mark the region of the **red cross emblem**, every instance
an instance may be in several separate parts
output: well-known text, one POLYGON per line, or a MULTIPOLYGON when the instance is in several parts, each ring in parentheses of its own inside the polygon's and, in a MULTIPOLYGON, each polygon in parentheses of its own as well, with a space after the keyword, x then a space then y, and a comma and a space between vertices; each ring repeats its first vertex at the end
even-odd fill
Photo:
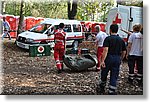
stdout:
POLYGON ((114 21, 113 20, 113 24, 121 24, 121 19, 119 18, 119 14, 117 12, 117 15, 114 21))
POLYGON ((43 51, 44 53, 44 47, 43 46, 39 46, 38 48, 38 52, 42 53, 43 51))

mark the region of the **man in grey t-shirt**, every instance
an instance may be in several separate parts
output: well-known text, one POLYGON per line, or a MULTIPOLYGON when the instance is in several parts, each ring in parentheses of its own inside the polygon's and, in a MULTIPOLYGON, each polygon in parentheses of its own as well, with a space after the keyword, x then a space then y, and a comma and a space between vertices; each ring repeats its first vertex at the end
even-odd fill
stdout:
POLYGON ((141 28, 141 25, 139 24, 137 24, 133 26, 133 33, 129 36, 128 45, 127 51, 128 59, 129 73, 128 82, 132 84, 133 84, 133 81, 135 77, 136 77, 136 79, 140 86, 141 84, 142 86, 143 78, 143 36, 140 32, 141 28), (138 71, 136 76, 135 75, 134 71, 135 65, 135 63, 138 71))

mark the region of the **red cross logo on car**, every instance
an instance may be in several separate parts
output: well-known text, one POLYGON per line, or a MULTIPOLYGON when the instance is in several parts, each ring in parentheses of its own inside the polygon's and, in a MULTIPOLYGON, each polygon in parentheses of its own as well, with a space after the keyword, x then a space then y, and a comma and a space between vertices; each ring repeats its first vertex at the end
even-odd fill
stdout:
POLYGON ((43 51, 44 53, 44 47, 43 46, 39 46, 38 48, 38 52, 42 53, 43 51))
POLYGON ((114 21, 113 20, 113 24, 121 24, 121 19, 119 18, 119 14, 117 12, 117 15, 114 21))

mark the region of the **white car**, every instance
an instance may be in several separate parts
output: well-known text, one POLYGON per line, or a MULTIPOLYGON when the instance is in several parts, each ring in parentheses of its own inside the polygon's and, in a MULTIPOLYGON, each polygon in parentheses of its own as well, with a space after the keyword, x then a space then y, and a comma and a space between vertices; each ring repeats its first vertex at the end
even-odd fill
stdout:
POLYGON ((25 49, 29 49, 29 46, 35 44, 50 44, 51 47, 54 47, 54 33, 51 33, 56 29, 58 29, 58 25, 61 23, 64 23, 65 25, 64 30, 66 33, 66 45, 69 46, 74 46, 72 47, 77 48, 79 42, 83 40, 84 37, 82 33, 82 27, 80 21, 74 20, 57 19, 53 19, 47 18, 39 24, 35 26, 28 31, 23 32, 19 34, 17 38, 16 43, 17 46, 25 49))

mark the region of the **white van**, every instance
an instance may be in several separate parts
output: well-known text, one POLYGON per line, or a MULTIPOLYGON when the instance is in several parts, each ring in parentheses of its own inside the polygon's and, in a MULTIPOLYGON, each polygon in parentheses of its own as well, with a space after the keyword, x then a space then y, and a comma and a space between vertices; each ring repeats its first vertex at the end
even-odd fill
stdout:
POLYGON ((77 47, 79 42, 83 40, 84 37, 82 33, 82 27, 80 21, 74 20, 57 19, 53 19, 47 18, 39 24, 35 26, 28 31, 23 32, 19 34, 16 41, 16 45, 20 47, 25 49, 29 49, 29 46, 35 44, 50 44, 51 47, 54 47, 54 34, 52 32, 56 29, 58 29, 58 25, 61 23, 64 23, 65 25, 64 30, 66 33, 66 45, 69 46, 77 47))
MULTIPOLYGON (((115 24, 114 23, 119 25, 119 27, 121 27, 127 31, 133 31, 132 29, 133 25, 137 23, 139 24, 143 24, 143 13, 142 15, 143 8, 141 7, 132 6, 128 6, 118 5, 118 7, 116 7, 110 10, 107 17, 106 29, 106 33, 110 34, 109 33, 109 29, 111 24, 115 24)), ((123 38, 126 42, 128 35, 119 29, 118 32, 119 36, 123 38)))

